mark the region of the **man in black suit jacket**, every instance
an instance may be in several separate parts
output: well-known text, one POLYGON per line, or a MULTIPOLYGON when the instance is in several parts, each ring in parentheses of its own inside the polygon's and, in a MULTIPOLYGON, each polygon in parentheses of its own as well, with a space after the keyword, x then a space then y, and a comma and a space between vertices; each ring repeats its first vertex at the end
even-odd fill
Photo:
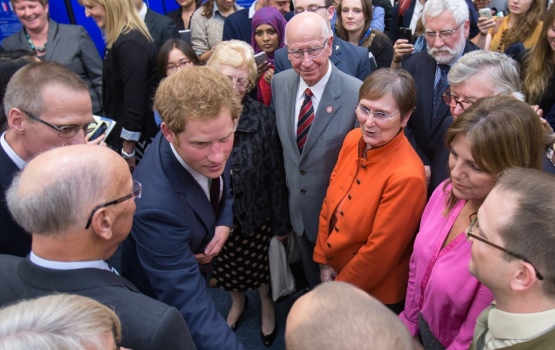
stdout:
POLYGON ((6 195, 8 206, 15 220, 33 235, 32 251, 26 259, 0 254, 0 280, 4 286, 0 291, 0 305, 57 292, 74 293, 92 298, 112 308, 120 318, 122 325, 122 346, 135 349, 194 349, 195 347, 183 318, 177 310, 141 294, 131 283, 112 271, 105 261, 112 255, 130 230, 135 209, 135 198, 140 197, 142 189, 139 183, 132 180, 127 163, 116 153, 109 148, 84 145, 75 145, 54 149, 43 153, 32 160, 21 173, 16 176, 6 195))
MULTIPOLYGON (((445 132, 453 121, 448 107, 441 99, 437 104, 434 116, 434 95, 437 89, 439 95, 443 94, 439 82, 441 74, 440 65, 448 70, 463 54, 480 49, 468 40, 470 24, 468 7, 465 0, 430 0, 425 3, 423 14, 423 21, 428 50, 412 54, 402 60, 402 68, 406 69, 414 78, 417 90, 416 107, 405 129, 406 136, 414 147, 426 167, 427 178, 430 179, 430 168, 436 160, 436 154, 443 141, 445 132)), ((393 61, 400 61, 403 52, 396 48, 393 61)), ((410 44, 403 44, 403 49, 410 44)))
MULTIPOLYGON (((341 71, 362 81, 371 73, 371 68, 368 50, 365 48, 353 45, 339 38, 334 33, 333 37, 332 50, 329 60, 341 71)), ((307 11, 316 13, 325 19, 331 31, 330 19, 333 18, 335 11, 332 0, 295 0, 295 12, 301 13, 307 11)), ((288 69, 293 68, 288 58, 288 50, 286 46, 275 51, 274 56, 275 74, 288 69)))
POLYGON ((12 182, 14 174, 21 169, 34 157, 40 153, 55 147, 71 144, 85 144, 85 133, 80 129, 86 129, 92 121, 92 105, 87 86, 80 77, 60 64, 47 61, 28 65, 16 72, 7 87, 4 100, 4 105, 7 111, 8 130, 0 136, 0 228, 0 254, 8 254, 24 257, 31 251, 31 236, 13 220, 5 204, 5 192, 12 182))
POLYGON ((135 6, 141 18, 145 23, 154 41, 154 42, 158 52, 162 46, 168 39, 179 39, 179 33, 175 21, 168 17, 160 14, 148 8, 142 0, 134 0, 135 6))

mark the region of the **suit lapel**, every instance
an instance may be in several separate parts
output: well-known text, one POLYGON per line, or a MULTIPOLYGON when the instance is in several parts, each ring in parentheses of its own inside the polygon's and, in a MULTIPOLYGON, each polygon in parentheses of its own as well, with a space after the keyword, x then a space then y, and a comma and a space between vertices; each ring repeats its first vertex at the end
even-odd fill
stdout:
MULTIPOLYGON (((332 71, 325 88, 317 110, 306 141, 301 159, 307 155, 318 141, 332 119, 341 107, 340 99, 341 95, 341 79, 335 66, 332 66, 332 71)), ((343 106, 343 108, 347 108, 351 106, 343 106)))
MULTIPOLYGON (((213 225, 216 221, 214 212, 206 195, 200 186, 190 173, 178 162, 171 148, 169 143, 160 132, 160 148, 161 162, 165 173, 176 192, 182 194, 189 206, 202 221, 206 228, 207 232, 211 232, 213 225)), ((220 207, 223 201, 221 199, 220 207)))
POLYGON ((429 64, 422 65, 421 75, 421 85, 419 88, 420 94, 427 94, 427 96, 422 96, 426 98, 421 98, 421 101, 426 101, 422 106, 422 114, 425 125, 425 130, 431 130, 432 126, 432 110, 434 91, 434 85, 436 65, 436 61, 431 56, 427 55, 427 60, 429 60, 429 64))
POLYGON ((334 34, 333 38, 332 47, 332 54, 331 54, 329 59, 334 65, 335 66, 339 63, 341 56, 340 56, 342 52, 339 38, 334 34))
POLYGON ((45 56, 45 60, 47 61, 51 60, 52 55, 56 52, 56 46, 58 45, 60 38, 59 34, 57 36, 59 27, 57 23, 51 20, 49 20, 49 27, 47 37, 47 47, 45 56))
POLYGON ((293 79, 289 79, 286 87, 286 91, 289 91, 285 100, 285 105, 289 107, 289 112, 286 116, 286 129, 289 136, 288 138, 294 150, 297 157, 301 157, 299 152, 295 134, 295 121, 296 117, 295 112, 296 98, 298 93, 298 89, 300 77, 296 73, 292 73, 297 78, 293 79))
POLYGON ((154 24, 154 18, 149 8, 147 8, 147 12, 146 12, 144 21, 146 26, 150 33, 151 32, 152 32, 154 24))

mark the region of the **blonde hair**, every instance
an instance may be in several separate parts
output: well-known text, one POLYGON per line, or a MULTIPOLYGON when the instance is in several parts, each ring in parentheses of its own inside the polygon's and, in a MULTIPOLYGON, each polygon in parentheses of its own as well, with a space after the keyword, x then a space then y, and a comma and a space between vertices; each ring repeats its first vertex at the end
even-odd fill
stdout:
POLYGON ((213 67, 194 66, 187 69, 183 69, 165 79, 160 85, 156 93, 154 104, 155 108, 159 113, 163 121, 173 132, 177 134, 183 131, 188 120, 215 120, 223 109, 228 110, 233 120, 237 120, 242 112, 241 102, 236 95, 229 79, 213 67))
POLYGON ((136 9, 131 0, 79 0, 84 5, 88 5, 92 3, 96 3, 102 6, 106 12, 106 21, 103 29, 104 39, 107 48, 110 49, 120 35, 125 34, 133 30, 137 30, 143 34, 149 41, 153 43, 153 39, 144 23, 140 18, 136 9))
POLYGON ((238 40, 232 40, 228 41, 223 41, 216 46, 210 58, 206 64, 217 69, 224 65, 239 69, 244 65, 245 63, 248 69, 249 82, 251 88, 256 86, 257 72, 257 67, 254 58, 254 51, 252 47, 244 41, 238 40))
POLYGON ((540 21, 546 7, 545 0, 532 0, 531 6, 527 13, 520 17, 515 25, 511 29, 507 29, 505 34, 504 43, 504 47, 507 48, 512 44, 519 42, 523 42, 527 39, 533 34, 536 27, 540 21))
POLYGON ((527 102, 533 104, 538 104, 547 90, 549 81, 555 72, 555 55, 549 43, 549 39, 547 35, 548 30, 555 24, 555 6, 551 6, 546 15, 541 33, 535 46, 526 55, 522 66, 524 71, 522 89, 526 97, 527 102))
POLYGON ((82 349, 101 350, 106 348, 104 342, 107 335, 113 335, 115 346, 121 342, 121 326, 117 315, 109 308, 92 299, 78 295, 58 294, 25 301, 0 309, 0 350, 15 350, 19 349, 34 350, 59 350, 82 349))

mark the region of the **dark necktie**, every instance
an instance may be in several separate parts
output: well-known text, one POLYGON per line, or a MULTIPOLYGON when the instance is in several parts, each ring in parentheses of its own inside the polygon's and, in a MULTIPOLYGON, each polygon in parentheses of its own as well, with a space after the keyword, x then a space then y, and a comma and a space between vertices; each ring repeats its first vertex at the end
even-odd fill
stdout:
POLYGON ((220 179, 219 177, 211 180, 210 191, 210 202, 214 211, 214 213, 217 213, 219 205, 220 199, 220 179))
POLYGON ((307 88, 304 93, 304 100, 301 107, 298 120, 297 129, 297 138, 296 138, 300 154, 302 154, 302 151, 306 142, 306 141, 310 127, 314 119, 314 111, 312 103, 312 98, 313 94, 311 90, 307 88))
POLYGON ((442 104, 442 97, 448 87, 448 80, 447 78, 450 66, 441 64, 439 65, 440 71, 440 78, 434 90, 433 108, 432 113, 432 117, 435 118, 440 105, 442 104))

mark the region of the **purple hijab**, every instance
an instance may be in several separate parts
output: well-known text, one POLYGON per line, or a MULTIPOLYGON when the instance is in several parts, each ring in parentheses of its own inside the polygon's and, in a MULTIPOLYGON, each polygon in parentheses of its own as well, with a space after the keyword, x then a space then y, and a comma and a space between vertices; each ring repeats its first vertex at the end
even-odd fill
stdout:
MULTIPOLYGON (((278 35, 279 41, 277 49, 284 47, 284 39, 285 27, 287 23, 280 11, 275 8, 271 6, 266 6, 256 11, 252 19, 251 26, 252 29, 251 34, 251 45, 254 49, 255 54, 262 52, 262 51, 257 44, 255 38, 255 32, 257 27, 263 24, 267 24, 273 27, 276 31, 278 35)), ((267 56, 272 64, 273 64, 274 53, 272 53, 267 56)))

